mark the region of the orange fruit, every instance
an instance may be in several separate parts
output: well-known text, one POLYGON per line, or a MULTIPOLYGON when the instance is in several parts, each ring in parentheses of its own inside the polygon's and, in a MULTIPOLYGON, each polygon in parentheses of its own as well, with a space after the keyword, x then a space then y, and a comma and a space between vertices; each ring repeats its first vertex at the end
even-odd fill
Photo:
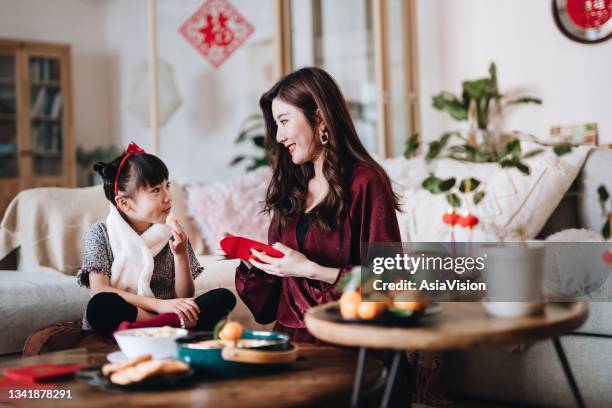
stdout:
POLYGON ((222 340, 236 341, 241 337, 243 332, 243 328, 241 324, 237 322, 227 322, 223 327, 219 333, 219 338, 222 340))
POLYGON ((340 313, 343 318, 358 318, 358 309, 361 299, 361 297, 359 293, 355 291, 351 291, 349 292, 344 292, 341 297, 339 301, 340 313))
POLYGON ((387 305, 383 302, 375 302, 369 301, 371 302, 360 302, 358 309, 358 318, 366 320, 371 320, 381 316, 385 309, 387 305))
POLYGON ((419 311, 424 310, 427 306, 427 302, 425 301, 394 301, 393 306, 398 309, 404 310, 415 311, 419 311))

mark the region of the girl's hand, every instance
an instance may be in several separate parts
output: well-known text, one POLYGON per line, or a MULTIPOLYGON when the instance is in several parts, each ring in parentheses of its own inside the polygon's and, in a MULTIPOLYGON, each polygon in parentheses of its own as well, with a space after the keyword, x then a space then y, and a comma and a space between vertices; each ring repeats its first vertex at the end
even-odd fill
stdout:
MULTIPOLYGON (((225 232, 219 240, 217 244, 217 247, 214 252, 215 259, 219 261, 227 260, 229 259, 227 255, 223 250, 220 243, 222 239, 226 237, 233 236, 232 234, 225 232)), ((250 262, 242 260, 242 264, 243 263, 250 269, 252 268, 252 264, 250 262)))
POLYGON ((164 313, 176 313, 181 318, 182 318, 187 328, 194 327, 198 319, 200 311, 199 307, 193 298, 178 298, 174 299, 163 300, 158 298, 156 308, 154 311, 159 314, 164 313))
POLYGON ((318 265, 310 260, 300 252, 292 249, 282 244, 277 242, 272 247, 285 254, 282 258, 278 258, 272 257, 254 249, 251 250, 252 254, 260 260, 267 263, 258 262, 255 258, 250 261, 254 266, 269 274, 284 277, 290 276, 307 278, 311 279, 316 278, 315 273, 318 265))
POLYGON ((183 230, 178 221, 176 219, 169 224, 172 230, 173 240, 169 241, 170 248, 174 255, 180 255, 187 256, 188 238, 186 234, 183 230))

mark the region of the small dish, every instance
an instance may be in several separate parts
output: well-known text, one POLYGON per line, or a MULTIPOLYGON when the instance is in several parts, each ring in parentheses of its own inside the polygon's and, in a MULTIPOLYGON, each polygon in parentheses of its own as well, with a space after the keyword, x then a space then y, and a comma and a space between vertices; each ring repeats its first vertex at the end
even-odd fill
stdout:
POLYGON ((161 390, 176 389, 188 385, 190 381, 195 375, 195 370, 191 369, 185 372, 161 375, 150 377, 138 382, 127 385, 120 385, 112 383, 109 379, 102 374, 101 365, 96 365, 84 368, 78 371, 75 375, 76 379, 87 384, 104 389, 108 389, 128 391, 135 390, 149 390, 154 391, 161 390))

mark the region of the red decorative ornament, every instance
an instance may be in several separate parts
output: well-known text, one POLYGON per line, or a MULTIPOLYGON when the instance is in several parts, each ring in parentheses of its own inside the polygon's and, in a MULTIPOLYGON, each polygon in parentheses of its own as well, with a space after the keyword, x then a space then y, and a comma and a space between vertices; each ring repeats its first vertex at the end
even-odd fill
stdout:
POLYGON ((449 211, 444 214, 442 218, 443 223, 453 227, 458 223, 459 218, 460 218, 458 214, 453 211, 449 211))
POLYGON ((253 25, 243 17, 228 0, 208 0, 183 24, 179 30, 184 37, 216 68, 223 64, 229 57, 254 31, 253 25))
POLYGON ((567 0, 567 4, 566 8, 568 15, 573 22, 580 27, 586 29, 601 27, 607 23, 612 17, 612 0, 567 0))
POLYGON ((608 265, 612 266, 612 251, 604 251, 602 254, 602 260, 608 265))
POLYGON ((458 223, 461 227, 470 229, 474 227, 479 223, 479 218, 474 215, 469 213, 464 216, 460 216, 458 220, 458 223))

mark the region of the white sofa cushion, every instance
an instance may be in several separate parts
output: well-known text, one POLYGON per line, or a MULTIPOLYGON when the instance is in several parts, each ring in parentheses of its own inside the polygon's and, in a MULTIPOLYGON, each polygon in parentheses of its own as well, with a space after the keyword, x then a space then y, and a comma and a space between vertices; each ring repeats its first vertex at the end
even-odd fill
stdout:
MULTIPOLYGON (((467 177, 474 177, 482 182, 486 193, 485 197, 475 210, 470 208, 480 219, 480 223, 472 233, 472 241, 508 241, 532 239, 538 234, 578 174, 591 147, 581 146, 560 157, 556 156, 549 147, 544 153, 524 161, 531 167, 531 175, 525 175, 514 169, 503 169, 496 163, 465 163, 450 159, 438 159, 426 165, 421 157, 403 161, 395 159, 382 163, 392 178, 398 185, 396 190, 402 197, 402 213, 397 214, 403 241, 424 242, 444 242, 450 240, 450 228, 442 222, 442 216, 449 207, 444 194, 433 195, 420 186, 428 171, 434 172, 437 177, 444 178, 455 177, 458 182, 467 177)), ((469 241, 467 230, 455 228, 456 241, 469 241)), ((529 142, 521 142, 522 152, 528 152, 543 147, 529 142)))
POLYGON ((35 331, 49 325, 70 320, 81 319, 90 296, 88 290, 78 286, 74 277, 55 272, 0 271, 0 316, 2 316, 2 323, 0 333, 0 354, 21 352, 27 337, 35 331))

